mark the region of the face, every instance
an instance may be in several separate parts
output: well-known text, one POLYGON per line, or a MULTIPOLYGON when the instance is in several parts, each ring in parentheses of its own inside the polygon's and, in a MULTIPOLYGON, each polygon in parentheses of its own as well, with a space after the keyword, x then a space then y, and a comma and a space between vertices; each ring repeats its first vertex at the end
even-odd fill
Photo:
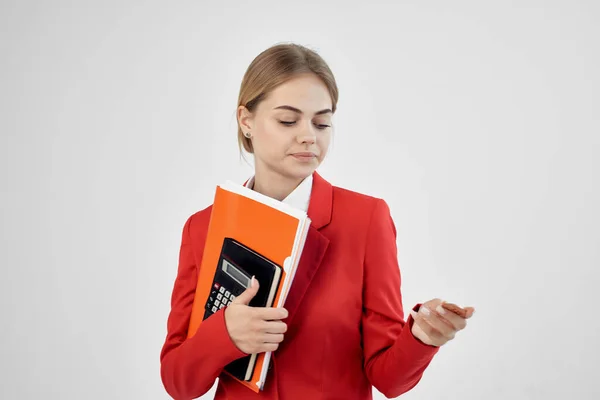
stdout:
POLYGON ((321 164, 327 153, 331 137, 332 100, 326 86, 315 74, 303 74, 281 85, 271 92, 257 107, 253 114, 243 106, 238 109, 238 119, 243 132, 251 132, 257 174, 266 175, 277 174, 285 178, 300 180, 310 175, 321 164))

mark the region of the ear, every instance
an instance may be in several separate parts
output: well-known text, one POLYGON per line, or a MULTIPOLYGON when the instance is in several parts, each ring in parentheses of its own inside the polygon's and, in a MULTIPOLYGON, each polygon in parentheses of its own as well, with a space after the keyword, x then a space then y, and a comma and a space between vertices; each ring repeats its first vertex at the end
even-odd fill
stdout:
POLYGON ((253 131, 253 114, 244 106, 242 105, 237 108, 237 117, 239 125, 243 132, 253 131))

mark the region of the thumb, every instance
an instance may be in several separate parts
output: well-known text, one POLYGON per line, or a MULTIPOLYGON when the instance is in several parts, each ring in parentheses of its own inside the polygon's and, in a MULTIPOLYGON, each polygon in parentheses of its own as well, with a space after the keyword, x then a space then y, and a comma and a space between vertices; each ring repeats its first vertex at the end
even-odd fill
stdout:
POLYGON ((257 280, 256 280, 253 275, 251 282, 251 286, 249 287, 243 292, 238 296, 235 299, 232 303, 239 304, 248 305, 257 293, 259 288, 259 284, 257 280))

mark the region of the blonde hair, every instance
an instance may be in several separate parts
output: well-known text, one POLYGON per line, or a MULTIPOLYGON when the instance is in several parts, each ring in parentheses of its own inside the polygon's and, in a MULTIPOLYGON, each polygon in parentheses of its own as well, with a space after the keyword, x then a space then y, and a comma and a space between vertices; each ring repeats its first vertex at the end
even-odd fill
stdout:
MULTIPOLYGON (((260 53, 251 63, 245 73, 241 85, 238 100, 238 107, 244 105, 250 112, 254 112, 259 103, 265 99, 268 94, 280 85, 303 73, 313 73, 321 79, 329 91, 332 101, 332 112, 335 113, 338 99, 338 88, 333 74, 326 62, 313 50, 298 44, 283 43, 272 46, 260 53)), ((240 152, 244 149, 249 153, 253 153, 252 141, 244 136, 238 120, 238 144, 240 152)))

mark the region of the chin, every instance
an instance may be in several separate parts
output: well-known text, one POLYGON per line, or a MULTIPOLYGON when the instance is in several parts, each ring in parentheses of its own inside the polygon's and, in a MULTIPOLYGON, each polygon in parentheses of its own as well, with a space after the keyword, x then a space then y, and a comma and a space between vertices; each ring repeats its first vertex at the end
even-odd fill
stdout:
POLYGON ((313 174, 313 172, 317 169, 318 165, 313 164, 311 165, 296 166, 291 168, 286 168, 286 175, 287 175, 294 178, 295 179, 303 179, 313 174))

